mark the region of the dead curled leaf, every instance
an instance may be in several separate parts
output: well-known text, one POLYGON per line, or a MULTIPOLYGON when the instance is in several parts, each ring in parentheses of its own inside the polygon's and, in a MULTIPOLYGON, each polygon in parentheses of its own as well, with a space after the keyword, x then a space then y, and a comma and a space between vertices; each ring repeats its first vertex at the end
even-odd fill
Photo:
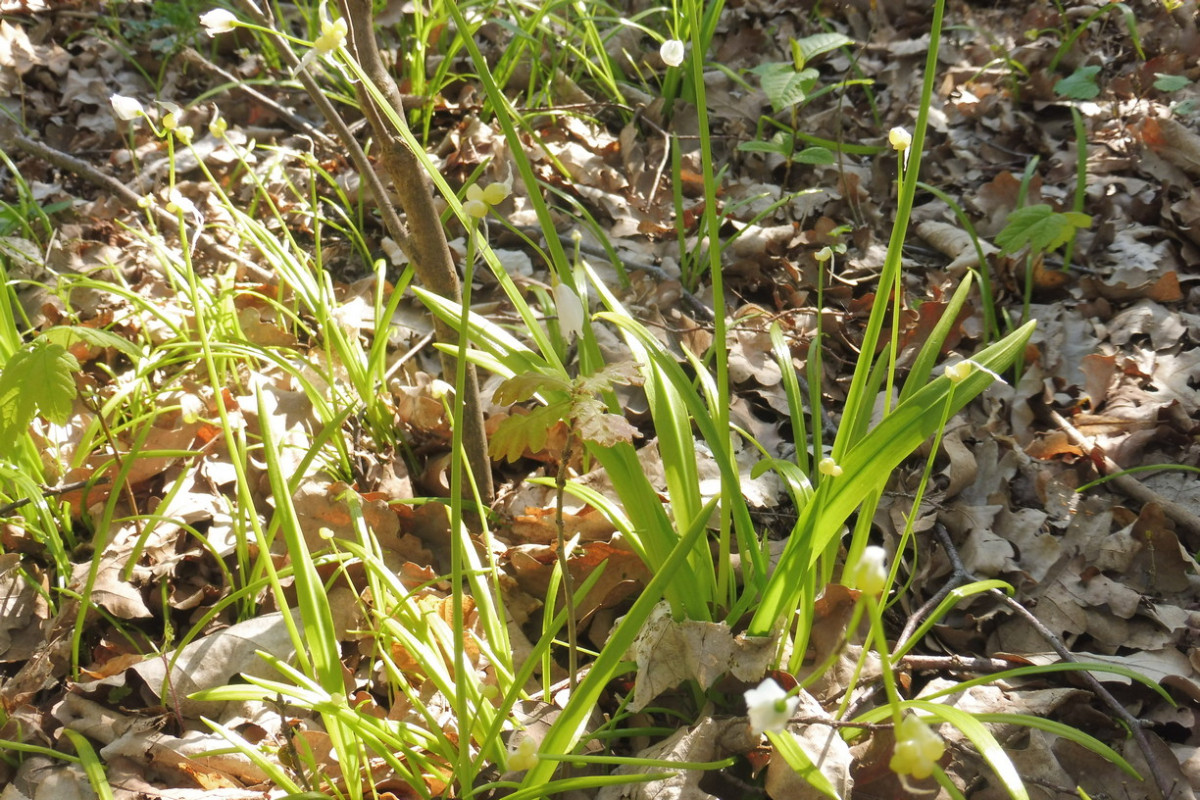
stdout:
POLYGON ((662 693, 679 685, 686 680, 695 680, 704 690, 713 686, 720 677, 727 674, 746 682, 756 681, 764 675, 775 653, 776 641, 773 637, 749 637, 744 634, 734 635, 727 624, 673 619, 669 603, 659 603, 647 619, 632 647, 630 655, 639 664, 633 698, 628 705, 631 711, 640 711, 662 693))

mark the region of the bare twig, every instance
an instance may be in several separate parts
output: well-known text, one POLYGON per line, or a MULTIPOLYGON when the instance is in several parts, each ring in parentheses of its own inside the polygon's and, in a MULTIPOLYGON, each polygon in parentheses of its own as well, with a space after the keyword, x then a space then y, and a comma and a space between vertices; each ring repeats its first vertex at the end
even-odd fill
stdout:
POLYGON ((562 576, 562 583, 568 642, 568 678, 572 694, 576 688, 578 665, 578 650, 577 627, 575 618, 574 581, 570 572, 564 521, 564 497, 575 432, 573 426, 569 426, 566 443, 561 454, 559 467, 556 477, 556 493, 555 520, 557 535, 557 545, 556 554, 562 576))
POLYGON ((902 656, 896 664, 898 668, 910 671, 959 672, 982 674, 995 673, 1014 668, 1014 664, 1004 659, 980 657, 963 657, 956 654, 945 656, 909 655, 902 656))
POLYGON ((287 121, 295 129, 331 148, 337 148, 337 143, 309 120, 305 119, 245 82, 209 60, 193 48, 187 46, 180 55, 184 60, 228 82, 239 91, 271 110, 287 121))
MULTIPOLYGON (((42 160, 63 171, 77 176, 107 191, 128 208, 138 208, 144 199, 122 182, 82 160, 28 137, 19 131, 15 122, 0 114, 0 149, 17 149, 42 160)), ((233 250, 218 242, 201 229, 193 232, 193 239, 200 250, 217 259, 237 264, 257 280, 272 285, 276 281, 272 274, 233 250)), ((179 219, 164 207, 155 202, 148 205, 147 209, 164 229, 178 229, 179 219)))
POLYGON ((1119 474, 1123 468, 1117 464, 1093 441, 1083 434, 1054 409, 1047 409, 1050 417, 1067 435, 1076 444, 1082 448, 1102 474, 1113 476, 1109 482, 1125 495, 1142 504, 1156 504, 1162 509, 1164 514, 1180 525, 1186 528, 1193 537, 1200 538, 1200 517, 1195 514, 1182 505, 1166 498, 1147 487, 1130 474, 1119 474))
MULTIPOLYGON (((97 479, 82 480, 68 483, 53 487, 40 486, 43 497, 50 497, 65 494, 93 486, 107 484, 111 480, 106 476, 102 476, 97 479)), ((24 497, 0 506, 0 516, 4 516, 25 506, 34 500, 30 497, 24 497)))
MULTIPOLYGON (((1163 800, 1171 800, 1174 790, 1147 737, 1142 723, 1127 710, 1103 685, 1091 671, 1081 670, 1077 673, 1081 679, 1127 728, 1143 755, 1163 800)), ((1074 663, 1079 662, 1058 637, 1034 615, 1020 603, 999 589, 991 589, 988 594, 1007 606, 1034 628, 1037 632, 1052 648, 1063 662, 1074 663)), ((939 523, 935 525, 935 531, 952 565, 954 571, 951 580, 960 583, 974 579, 964 565, 945 527, 939 523)))

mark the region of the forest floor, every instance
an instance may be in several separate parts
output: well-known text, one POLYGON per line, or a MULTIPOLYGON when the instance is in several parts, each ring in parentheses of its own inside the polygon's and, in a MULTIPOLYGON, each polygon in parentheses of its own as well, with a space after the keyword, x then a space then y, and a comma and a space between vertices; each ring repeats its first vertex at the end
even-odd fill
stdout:
MULTIPOLYGON (((986 277, 953 327, 945 352, 966 355, 1029 318, 1039 323, 1016 380, 1011 372, 947 425, 906 557, 907 590, 888 613, 895 632, 951 579, 1005 580, 1046 630, 986 594, 959 605, 924 638, 910 678, 923 686, 973 659, 976 667, 1057 661, 1047 629, 1078 658, 1128 667, 1158 683, 1176 703, 1117 673, 1097 673, 1108 699, 1074 677, 973 688, 959 706, 976 713, 1016 712, 1060 721, 1104 740, 1144 771, 1147 759, 1120 723, 1113 701, 1143 723, 1160 782, 1185 799, 1200 791, 1200 404, 1200 46, 1195 4, 1134 0, 1126 5, 950 2, 920 178, 942 195, 920 190, 905 251, 900 364, 915 355, 968 270, 986 277), (1004 253, 994 244, 1017 208, 1042 205, 1091 215, 1071 244, 1046 253, 1004 253), (959 206, 985 251, 983 265, 944 196, 959 206), (1156 465, 1080 491, 1101 476, 1156 465)), ((363 241, 329 231, 315 246, 338 299, 337 320, 368 338, 376 281, 363 253, 387 258, 384 235, 343 152, 311 133, 320 117, 284 70, 272 71, 247 37, 211 38, 152 4, 0 1, 0 101, 5 113, 0 252, 25 333, 70 324, 111 331, 133 343, 153 342, 191 312, 158 266, 162 251, 179 252, 178 236, 160 234, 102 176, 162 203, 170 180, 195 211, 225 229, 199 158, 234 196, 245 173, 207 126, 218 108, 229 136, 263 145, 253 171, 283 201, 316 165, 350 199, 363 241), (162 138, 113 116, 110 95, 138 96, 155 117, 173 102, 196 132, 196 155, 170 160, 162 138), (21 143, 30 139, 76 160, 54 159, 21 143)), ((784 0, 729 0, 709 52, 708 111, 720 176, 733 420, 776 456, 793 450, 788 404, 768 331, 777 322, 801 367, 818 324, 825 333, 823 396, 830 429, 836 426, 894 221, 898 161, 886 133, 914 124, 931 21, 925 2, 834 3, 822 12, 784 0), (752 69, 792 61, 788 41, 822 32, 816 20, 854 41, 816 61, 817 86, 869 79, 774 112, 752 69), (824 164, 786 157, 820 141, 849 145, 824 164), (847 248, 825 281, 815 253, 838 242, 847 248)), ((163 730, 178 738, 215 711, 182 698, 247 670, 277 631, 250 631, 231 609, 205 620, 199 640, 237 629, 215 657, 196 658, 174 698, 157 696, 166 660, 161 656, 221 598, 237 565, 228 525, 232 475, 211 422, 213 400, 190 356, 178 353, 150 371, 157 396, 142 400, 150 426, 122 425, 115 437, 133 458, 116 499, 101 485, 55 497, 73 574, 65 574, 16 515, 0 529, 0 691, 6 720, 0 739, 60 748, 66 726, 98 742, 117 797, 263 797, 246 773, 148 745, 163 730), (81 631, 63 588, 78 591, 90 570, 95 608, 81 631), (99 519, 112 526, 99 550, 92 539, 99 519), (144 518, 166 519, 147 536, 144 518)), ((669 119, 646 85, 628 87, 619 106, 583 82, 558 89, 559 112, 530 116, 546 154, 539 176, 567 207, 586 209, 594 229, 559 218, 629 308, 673 350, 706 351, 712 339, 710 283, 702 276, 685 292, 702 202, 694 108, 680 102, 669 119), (669 163, 671 135, 683 144, 678 170, 669 163), (612 265, 598 233, 607 238, 629 280, 612 265)), ((446 572, 445 534, 430 507, 387 502, 438 494, 450 435, 437 390, 438 361, 430 347, 396 366, 388 407, 413 448, 407 457, 358 448, 353 485, 400 573, 429 581, 446 572)), ((554 490, 526 478, 557 473, 552 459, 496 463, 495 527, 513 583, 512 616, 534 627, 554 562, 554 490)), ((119 350, 79 345, 78 401, 63 422, 35 421, 50 487, 88 479, 107 466, 101 419, 118 407, 129 365, 119 350)), ((1158 798, 1100 756, 1044 731, 1008 729, 1000 738, 1033 798, 1158 798)), ((445 84, 425 138, 449 184, 506 177, 498 128, 484 117, 477 86, 467 77, 445 84)), ((201 247, 196 268, 235 280, 228 306, 250 343, 301 359, 324 355, 270 316, 272 271, 251 252, 233 273, 201 247)), ((573 507, 567 521, 592 547, 587 559, 611 559, 600 608, 584 608, 583 642, 596 647, 647 575, 585 508, 573 507)), ((58 763, 0 760, 1 797, 87 797, 87 782, 58 763)), ((875 514, 875 536, 895 551, 928 455, 919 453, 897 471, 875 514)), ((302 525, 337 535, 355 524, 338 499, 345 488, 315 471, 294 497, 302 525)), ((1008 795, 962 739, 951 738, 947 770, 967 797, 995 800, 1008 795)), ((545 263, 513 230, 492 226, 492 245, 522 286, 551 289, 545 263)), ((764 531, 783 536, 795 517, 777 482, 747 477, 744 490, 764 531)), ((908 796, 878 754, 855 752, 853 798, 908 796)), ((260 382, 281 436, 297 434, 303 394, 266 372, 260 382)), ((391 323, 395 358, 428 340, 424 308, 405 300, 391 323)), ((493 280, 478 279, 473 309, 507 327, 515 318, 493 280)), ((613 49, 662 73, 657 42, 633 34, 613 49)), ((761 791, 745 776, 672 797, 752 797, 761 791)), ((499 209, 519 231, 537 224, 519 189, 499 209)), ((837 676, 811 691, 827 703, 847 688, 837 676)), ((278 224, 311 237, 305 214, 285 212, 278 224)), ((230 395, 231 407, 255 418, 254 394, 230 395)), ((399 15, 382 25, 383 49, 396 48, 399 15)), ((817 626, 845 621, 834 597, 817 626)), ((629 420, 645 429, 645 407, 630 399, 629 420)), ((462 230, 451 225, 452 250, 462 259, 462 230)), ((495 26, 489 46, 503 49, 506 27, 495 26)), ((247 736, 255 720, 224 719, 247 736)))

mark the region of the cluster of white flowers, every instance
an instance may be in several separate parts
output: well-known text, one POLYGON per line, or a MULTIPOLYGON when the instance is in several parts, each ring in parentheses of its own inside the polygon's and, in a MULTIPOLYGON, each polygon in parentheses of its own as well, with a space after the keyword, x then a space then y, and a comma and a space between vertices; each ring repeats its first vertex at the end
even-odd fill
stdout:
POLYGON ((818 470, 821 475, 832 477, 836 477, 843 474, 843 468, 831 457, 823 457, 818 464, 818 470))

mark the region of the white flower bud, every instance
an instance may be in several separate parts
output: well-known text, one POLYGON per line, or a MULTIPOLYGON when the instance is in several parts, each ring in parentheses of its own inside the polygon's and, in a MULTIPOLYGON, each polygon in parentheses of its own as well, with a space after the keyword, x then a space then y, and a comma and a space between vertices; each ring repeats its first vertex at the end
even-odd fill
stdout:
POLYGON ((668 39, 661 44, 660 51, 660 56, 665 64, 670 67, 678 67, 683 63, 685 55, 685 47, 682 41, 675 39, 668 39))

